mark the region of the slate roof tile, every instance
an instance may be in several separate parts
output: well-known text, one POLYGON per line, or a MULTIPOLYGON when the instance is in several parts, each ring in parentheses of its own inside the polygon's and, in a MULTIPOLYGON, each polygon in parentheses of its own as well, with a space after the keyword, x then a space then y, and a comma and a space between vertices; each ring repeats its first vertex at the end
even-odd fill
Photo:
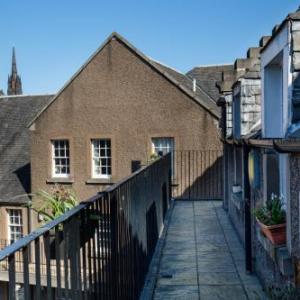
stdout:
POLYGON ((29 96, 20 96, 4 96, 0 97, 0 202, 11 203, 25 203, 30 198, 25 194, 30 193, 30 177, 29 130, 27 127, 28 124, 43 107, 48 104, 53 95, 29 96))

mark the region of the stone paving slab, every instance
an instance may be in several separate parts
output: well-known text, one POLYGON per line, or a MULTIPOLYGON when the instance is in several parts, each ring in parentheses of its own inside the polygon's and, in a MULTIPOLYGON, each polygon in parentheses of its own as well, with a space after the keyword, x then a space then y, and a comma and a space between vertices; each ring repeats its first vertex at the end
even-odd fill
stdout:
POLYGON ((154 299, 191 299, 212 300, 219 299, 230 300, 259 299, 263 300, 267 299, 256 276, 247 274, 245 268, 245 263, 244 250, 225 211, 223 210, 221 201, 175 201, 175 203, 167 231, 163 253, 160 261, 159 270, 156 280, 156 287, 154 293, 154 299))
POLYGON ((179 299, 190 300, 194 300, 199 299, 198 286, 196 285, 169 285, 165 286, 160 286, 156 289, 155 298, 155 299, 160 300, 179 299))
POLYGON ((247 300, 247 297, 242 285, 200 285, 200 299, 203 300, 247 300))

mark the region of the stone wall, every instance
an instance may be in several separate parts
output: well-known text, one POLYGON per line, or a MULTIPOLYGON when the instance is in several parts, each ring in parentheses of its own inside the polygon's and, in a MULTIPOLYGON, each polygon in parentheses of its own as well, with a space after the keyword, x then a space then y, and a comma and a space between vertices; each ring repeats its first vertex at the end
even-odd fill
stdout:
MULTIPOLYGON (((259 277, 262 283, 266 287, 275 286, 282 287, 287 285, 292 282, 292 278, 288 276, 283 276, 280 271, 277 260, 271 257, 270 253, 266 251, 258 237, 258 226, 254 215, 252 215, 252 254, 253 260, 254 270, 259 277)), ((260 177, 259 185, 255 188, 251 187, 251 210, 265 202, 264 195, 264 169, 263 156, 264 150, 256 149, 259 155, 259 159, 260 163, 256 165, 260 166, 259 167, 260 177)))
POLYGON ((234 145, 228 147, 227 156, 228 154, 228 169, 227 174, 228 182, 227 180, 228 200, 228 213, 231 220, 239 236, 240 240, 244 243, 245 236, 244 229, 244 203, 243 205, 244 200, 243 191, 242 192, 238 194, 234 194, 232 190, 232 185, 236 184, 240 185, 243 190, 243 175, 236 176, 236 172, 242 174, 243 174, 243 150, 242 147, 238 147, 234 145), (241 159, 236 159, 238 157, 241 159), (236 160, 236 162, 233 161, 236 160))
POLYGON ((69 183, 76 192, 80 199, 84 199, 104 189, 107 185, 120 180, 131 173, 131 162, 137 160, 144 164, 148 162, 152 151, 151 137, 173 137, 176 150, 221 150, 222 146, 218 134, 217 121, 212 115, 146 62, 139 57, 118 40, 111 40, 85 67, 69 84, 35 122, 31 132, 31 153, 32 191, 47 190, 53 185, 51 167, 51 139, 70 139, 70 165, 72 182, 69 183), (111 182, 97 182, 91 181, 91 142, 92 138, 110 138, 112 150, 112 177, 111 182))
POLYGON ((299 235, 299 206, 300 184, 299 186, 300 178, 300 157, 292 155, 290 158, 290 194, 291 216, 291 239, 292 255, 293 255, 300 259, 299 235))
POLYGON ((226 105, 226 137, 230 137, 232 134, 232 94, 227 94, 229 95, 225 95, 226 105))
MULTIPOLYGON (((261 81, 254 79, 247 79, 241 78, 235 86, 234 91, 234 99, 236 99, 232 105, 241 105, 236 111, 240 112, 240 116, 236 116, 236 120, 233 120, 235 128, 237 128, 236 132, 242 136, 246 135, 250 133, 253 126, 259 122, 261 118, 261 81)), ((239 138, 239 136, 236 137, 239 138)))

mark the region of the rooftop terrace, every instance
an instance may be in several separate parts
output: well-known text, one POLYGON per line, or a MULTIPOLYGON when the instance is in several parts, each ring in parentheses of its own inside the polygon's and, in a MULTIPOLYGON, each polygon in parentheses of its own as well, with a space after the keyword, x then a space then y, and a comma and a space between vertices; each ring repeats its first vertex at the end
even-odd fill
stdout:
POLYGON ((246 274, 245 267, 244 251, 226 214, 222 207, 222 166, 221 153, 214 151, 185 151, 166 155, 69 211, 64 215, 49 223, 0 251, 0 280, 7 283, 8 299, 16 299, 19 287, 25 299, 153 299, 231 299, 266 299, 256 276, 246 274), (177 200, 172 199, 172 188, 177 200))

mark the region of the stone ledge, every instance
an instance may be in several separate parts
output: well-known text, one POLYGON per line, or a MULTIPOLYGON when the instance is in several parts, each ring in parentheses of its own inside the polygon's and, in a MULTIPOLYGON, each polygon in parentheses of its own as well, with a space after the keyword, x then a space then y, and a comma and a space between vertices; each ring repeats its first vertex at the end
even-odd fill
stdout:
POLYGON ((106 178, 108 179, 102 178, 90 178, 85 181, 86 184, 91 184, 106 185, 110 185, 114 184, 114 183, 111 178, 106 178))
POLYGON ((72 184, 74 183, 74 179, 72 178, 50 178, 46 180, 46 183, 51 184, 72 184))
POLYGON ((232 202, 238 210, 242 210, 244 205, 243 196, 243 192, 238 192, 240 193, 232 193, 231 202, 232 200, 232 202))
POLYGON ((277 245, 279 246, 274 245, 262 234, 260 229, 258 225, 256 227, 256 231, 258 240, 262 246, 269 255, 272 260, 277 264, 282 275, 287 276, 291 276, 294 274, 294 270, 292 261, 292 257, 289 254, 286 245, 277 245))

